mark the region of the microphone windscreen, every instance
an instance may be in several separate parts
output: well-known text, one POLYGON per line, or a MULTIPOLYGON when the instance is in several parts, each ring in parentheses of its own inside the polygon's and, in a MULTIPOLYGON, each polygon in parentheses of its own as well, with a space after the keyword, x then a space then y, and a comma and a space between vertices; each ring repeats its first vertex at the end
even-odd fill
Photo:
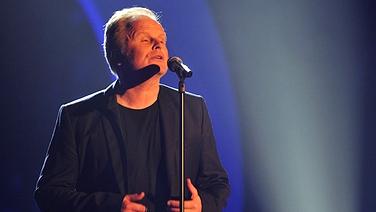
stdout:
POLYGON ((176 67, 179 66, 180 63, 181 65, 182 61, 179 57, 173 56, 174 57, 170 57, 167 62, 168 66, 168 67, 171 71, 176 72, 176 67))

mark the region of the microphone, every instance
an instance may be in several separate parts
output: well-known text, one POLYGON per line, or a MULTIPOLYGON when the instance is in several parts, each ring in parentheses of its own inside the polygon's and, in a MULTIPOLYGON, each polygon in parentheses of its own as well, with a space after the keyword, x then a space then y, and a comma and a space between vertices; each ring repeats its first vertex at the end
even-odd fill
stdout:
POLYGON ((167 62, 168 66, 169 69, 177 74, 179 78, 187 78, 191 77, 193 73, 182 61, 179 57, 173 56, 174 57, 170 57, 167 62))

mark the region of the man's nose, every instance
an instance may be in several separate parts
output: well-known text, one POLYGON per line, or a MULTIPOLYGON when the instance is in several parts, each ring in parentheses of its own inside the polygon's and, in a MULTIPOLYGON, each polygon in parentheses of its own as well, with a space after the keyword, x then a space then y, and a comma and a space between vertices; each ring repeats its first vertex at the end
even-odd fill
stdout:
POLYGON ((156 40, 155 42, 154 40, 153 50, 157 49, 161 49, 162 47, 162 46, 161 42, 156 40))

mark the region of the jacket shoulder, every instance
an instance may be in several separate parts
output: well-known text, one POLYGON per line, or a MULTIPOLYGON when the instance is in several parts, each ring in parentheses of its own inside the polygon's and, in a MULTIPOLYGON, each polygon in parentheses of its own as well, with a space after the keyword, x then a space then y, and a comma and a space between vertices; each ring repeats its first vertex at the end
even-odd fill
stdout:
POLYGON ((105 90, 101 90, 96 92, 85 96, 72 101, 64 104, 61 106, 66 107, 76 107, 85 104, 89 104, 93 103, 97 101, 100 101, 100 99, 104 98, 105 92, 105 90))
POLYGON ((114 89, 110 85, 108 88, 101 90, 98 91, 80 98, 62 105, 60 109, 60 110, 64 109, 68 110, 70 114, 74 114, 77 113, 81 114, 94 111, 101 110, 108 107, 108 104, 113 100, 111 99, 115 99, 114 89))
MULTIPOLYGON (((177 88, 173 88, 173 87, 167 85, 161 84, 160 89, 161 87, 161 91, 162 95, 163 93, 177 97, 179 97, 179 92, 177 88)), ((189 92, 186 91, 185 94, 188 98, 202 98, 200 99, 204 98, 200 95, 189 92)))

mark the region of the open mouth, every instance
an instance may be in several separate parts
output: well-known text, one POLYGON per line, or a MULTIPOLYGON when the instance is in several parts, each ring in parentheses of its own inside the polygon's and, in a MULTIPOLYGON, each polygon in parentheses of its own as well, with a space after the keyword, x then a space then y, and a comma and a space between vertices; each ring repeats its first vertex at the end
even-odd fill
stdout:
POLYGON ((160 55, 155 55, 157 56, 152 57, 152 59, 156 59, 161 60, 164 58, 160 55))

